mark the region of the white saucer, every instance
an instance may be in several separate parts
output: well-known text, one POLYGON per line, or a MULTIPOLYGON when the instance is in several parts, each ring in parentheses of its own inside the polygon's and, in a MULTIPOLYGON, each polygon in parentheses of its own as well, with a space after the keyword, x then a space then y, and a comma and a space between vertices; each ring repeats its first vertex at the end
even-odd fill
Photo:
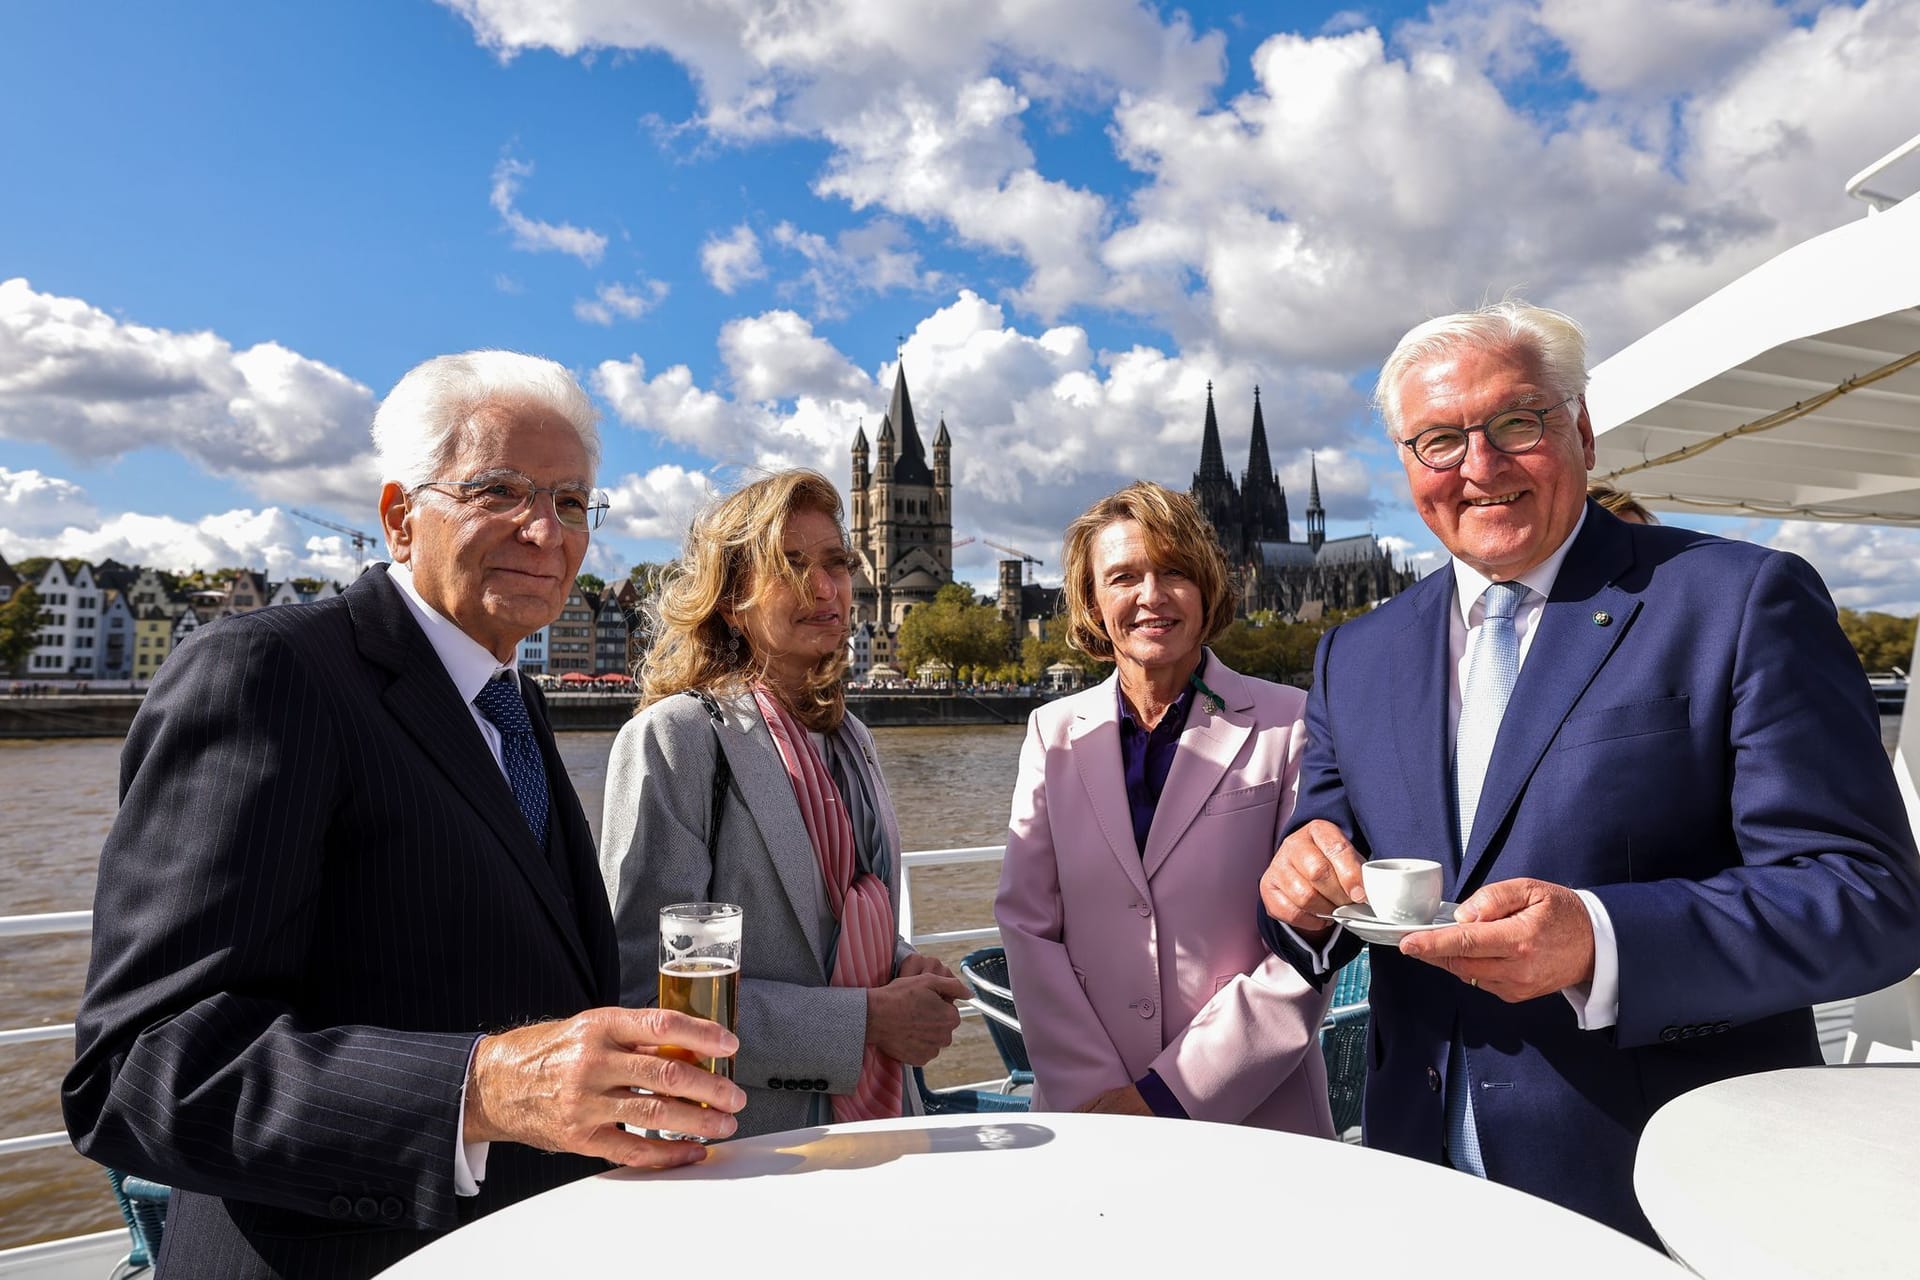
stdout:
POLYGON ((1368 904, 1358 903, 1339 906, 1331 913, 1332 917, 1365 942, 1393 946, 1404 936, 1417 932, 1455 925, 1454 914, 1458 907, 1457 903, 1443 902, 1432 922, 1404 924, 1385 922, 1376 918, 1368 904))

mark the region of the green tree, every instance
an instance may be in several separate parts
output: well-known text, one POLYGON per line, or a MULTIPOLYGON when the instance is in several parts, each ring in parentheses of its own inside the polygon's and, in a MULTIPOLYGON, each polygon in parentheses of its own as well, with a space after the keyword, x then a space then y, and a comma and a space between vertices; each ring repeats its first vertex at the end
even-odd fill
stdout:
POLYGON ((32 582, 24 582, 4 605, 0 605, 0 671, 18 671, 34 648, 36 633, 39 626, 40 598, 32 582))
POLYGON ((606 585, 605 580, 591 573, 582 573, 577 575, 576 582, 582 593, 590 593, 599 594, 604 592, 606 585))
POLYGON ((1027 635, 1023 640, 1020 651, 1019 674, 1024 683, 1037 684, 1043 681, 1047 668, 1063 660, 1080 670, 1083 677, 1103 679, 1110 665, 1074 649, 1062 638, 1027 635))
POLYGON ((1843 631, 1853 646, 1865 671, 1884 672, 1897 667, 1904 670, 1910 665, 1914 651, 1916 619, 1880 612, 1839 609, 1839 620, 1843 631))
POLYGON ((954 583, 941 588, 933 602, 911 610, 901 625, 899 637, 899 654, 909 673, 930 660, 945 662, 956 674, 963 668, 990 668, 1007 662, 1011 647, 1010 628, 994 606, 975 603, 972 590, 964 584, 954 583))
POLYGON ((644 561, 631 566, 628 577, 643 597, 650 597, 656 594, 668 574, 678 567, 677 561, 660 562, 644 561))

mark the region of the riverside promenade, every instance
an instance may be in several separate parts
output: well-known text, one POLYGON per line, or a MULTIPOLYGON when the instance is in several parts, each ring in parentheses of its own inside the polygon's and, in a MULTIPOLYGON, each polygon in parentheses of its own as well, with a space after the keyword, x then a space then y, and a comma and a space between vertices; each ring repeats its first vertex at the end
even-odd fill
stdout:
MULTIPOLYGON (((1029 713, 1048 699, 1030 694, 976 694, 960 691, 888 691, 852 693, 847 701, 849 711, 870 727, 895 727, 1024 724, 1029 713)), ((0 739, 124 737, 143 699, 143 694, 122 692, 54 693, 30 697, 9 697, 0 691, 0 739)), ((616 731, 631 717, 635 702, 631 692, 604 693, 548 692, 545 696, 555 731, 616 731)))

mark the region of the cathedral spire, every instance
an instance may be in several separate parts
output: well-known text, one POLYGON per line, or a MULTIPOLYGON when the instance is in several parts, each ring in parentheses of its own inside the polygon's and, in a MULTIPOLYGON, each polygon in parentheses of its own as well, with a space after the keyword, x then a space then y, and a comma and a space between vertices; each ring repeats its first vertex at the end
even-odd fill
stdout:
POLYGON ((917 431, 903 361, 896 368, 896 378, 888 417, 898 435, 899 443, 892 477, 895 483, 905 485, 933 485, 934 477, 917 431))
POLYGON ((1213 385, 1209 379, 1207 386, 1207 397, 1204 424, 1201 466, 1195 480, 1196 485, 1208 482, 1230 481, 1230 476, 1225 466, 1213 396, 1213 385))
POLYGON ((1317 460, 1310 455, 1310 491, 1306 513, 1307 539, 1310 549, 1317 554, 1326 539, 1325 527, 1326 517, 1321 501, 1317 477, 1317 460))
POLYGON ((1253 491, 1256 486, 1264 487, 1272 482, 1274 478, 1261 405, 1259 387, 1254 387, 1254 404, 1248 469, 1243 482, 1243 491, 1253 491))

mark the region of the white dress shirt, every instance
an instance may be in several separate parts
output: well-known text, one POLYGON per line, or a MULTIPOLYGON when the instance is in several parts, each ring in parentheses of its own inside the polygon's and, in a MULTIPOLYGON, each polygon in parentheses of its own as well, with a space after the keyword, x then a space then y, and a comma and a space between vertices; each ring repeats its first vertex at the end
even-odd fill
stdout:
MULTIPOLYGON (((1613 1026, 1618 1016, 1618 944, 1605 908, 1594 893, 1576 890, 1588 913, 1594 936, 1594 972, 1592 982, 1562 989, 1582 1030, 1595 1030, 1613 1026)), ((1484 620, 1483 594, 1492 581, 1456 558, 1451 563, 1455 586, 1455 607, 1449 614, 1449 686, 1447 740, 1450 759, 1457 736, 1472 637, 1484 620)), ((1524 667, 1545 604, 1564 561, 1585 520, 1585 510, 1564 542, 1542 563, 1514 579, 1531 589, 1514 616, 1520 668, 1524 667)), ((1287 929, 1295 941, 1314 958, 1316 974, 1330 969, 1329 954, 1345 929, 1339 923, 1320 948, 1308 945, 1295 930, 1287 929)))
MULTIPOLYGON (((506 777, 500 733, 472 701, 489 681, 502 672, 513 672, 517 680, 517 656, 505 664, 421 598, 407 565, 396 562, 389 565, 388 577, 399 589, 414 619, 421 627, 481 733, 498 767, 506 777)), ((485 1174, 490 1144, 464 1142, 464 1112, 465 1088, 463 1084, 454 1155, 454 1184, 456 1196, 476 1196, 485 1174)), ((467 1076, 471 1080, 471 1060, 467 1076)))

